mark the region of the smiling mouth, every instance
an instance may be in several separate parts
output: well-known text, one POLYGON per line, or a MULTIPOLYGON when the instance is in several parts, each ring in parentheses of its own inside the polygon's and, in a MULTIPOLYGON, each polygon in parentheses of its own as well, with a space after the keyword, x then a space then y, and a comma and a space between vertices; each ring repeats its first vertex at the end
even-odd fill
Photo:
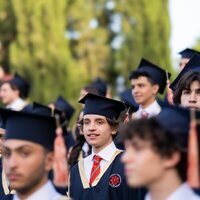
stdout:
POLYGON ((100 135, 98 134, 91 133, 86 136, 90 137, 98 137, 100 135))

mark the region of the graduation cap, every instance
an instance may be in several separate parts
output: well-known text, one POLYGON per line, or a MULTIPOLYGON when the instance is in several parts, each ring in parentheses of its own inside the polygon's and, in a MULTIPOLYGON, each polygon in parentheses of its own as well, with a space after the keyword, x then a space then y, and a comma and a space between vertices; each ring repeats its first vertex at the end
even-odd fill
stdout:
POLYGON ((128 107, 130 106, 131 111, 134 112, 139 109, 137 108, 139 107, 137 103, 135 101, 132 95, 132 89, 128 89, 124 91, 120 94, 121 101, 123 101, 128 107))
POLYGON ((30 87, 29 83, 23 78, 18 74, 16 72, 14 76, 11 80, 7 81, 12 85, 16 87, 17 87, 20 92, 20 96, 23 98, 27 98, 29 93, 30 87))
POLYGON ((83 112, 84 115, 89 114, 95 114, 104 116, 109 118, 110 119, 118 119, 119 116, 121 112, 125 110, 126 108, 125 104, 123 102, 100 96, 89 93, 78 102, 84 104, 85 104, 83 111, 83 112))
POLYGON ((130 73, 129 79, 131 79, 138 76, 136 75, 140 73, 145 73, 149 76, 150 76, 153 81, 157 84, 159 85, 159 90, 158 92, 162 94, 163 93, 167 83, 167 78, 171 76, 172 75, 161 68, 154 64, 143 58, 142 58, 139 65, 137 69, 130 73))
POLYGON ((162 108, 161 112, 155 117, 156 119, 163 128, 171 133, 175 134, 176 136, 176 133, 178 137, 183 137, 185 136, 187 137, 189 129, 190 121, 190 113, 188 109, 186 109, 179 107, 170 105, 163 102, 159 104, 162 108), (180 135, 181 133, 181 136, 180 135))
POLYGON ((187 72, 191 71, 196 72, 200 72, 200 55, 196 54, 189 60, 189 61, 181 71, 173 82, 171 83, 170 88, 174 91, 176 88, 179 81, 187 72))
POLYGON ((42 115, 52 117, 50 116, 54 116, 54 111, 51 111, 53 110, 49 107, 44 105, 37 102, 33 102, 33 104, 29 104, 22 109, 23 112, 34 113, 42 115))
POLYGON ((107 92, 107 84, 100 78, 98 76, 94 82, 92 82, 91 86, 95 88, 97 90, 98 94, 105 97, 107 92))
POLYGON ((183 50, 178 53, 180 54, 182 58, 186 58, 191 59, 194 55, 195 54, 200 54, 200 52, 193 49, 187 48, 183 50))
POLYGON ((56 108, 57 109, 65 113, 65 116, 68 121, 70 120, 75 110, 69 103, 67 100, 66 100, 61 96, 59 96, 55 102, 54 103, 54 104, 56 108))
POLYGON ((51 150, 53 149, 53 147, 55 136, 55 120, 54 118, 49 116, 48 109, 45 112, 45 109, 39 109, 35 108, 30 112, 22 112, 5 109, 0 109, 0 111, 6 132, 5 138, 6 140, 13 139, 24 140, 39 144, 51 150))

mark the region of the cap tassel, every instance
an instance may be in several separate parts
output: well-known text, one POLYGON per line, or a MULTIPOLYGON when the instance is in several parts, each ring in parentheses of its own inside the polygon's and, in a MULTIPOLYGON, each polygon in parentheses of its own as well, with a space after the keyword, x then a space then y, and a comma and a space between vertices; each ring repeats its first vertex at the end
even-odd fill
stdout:
POLYGON ((197 123, 195 117, 195 112, 193 109, 189 112, 191 112, 191 118, 189 134, 188 151, 188 169, 187 174, 188 184, 193 188, 198 188, 200 187, 199 164, 199 160, 198 143, 197 132, 196 127, 197 123))
POLYGON ((53 181, 56 186, 65 187, 67 186, 68 180, 68 173, 67 156, 67 152, 63 136, 63 131, 61 126, 59 122, 59 116, 57 115, 55 115, 57 128, 56 131, 56 138, 54 142, 54 147, 55 157, 53 169, 54 175, 54 179, 53 181))
POLYGON ((129 107, 126 112, 124 117, 124 121, 123 121, 125 124, 129 122, 130 120, 130 114, 129 113, 130 107, 129 107))
POLYGON ((167 100, 170 105, 171 105, 175 104, 173 102, 173 92, 170 88, 170 82, 167 70, 166 72, 166 76, 167 80, 166 84, 167 82, 166 88, 167 86, 166 96, 167 94, 167 100))

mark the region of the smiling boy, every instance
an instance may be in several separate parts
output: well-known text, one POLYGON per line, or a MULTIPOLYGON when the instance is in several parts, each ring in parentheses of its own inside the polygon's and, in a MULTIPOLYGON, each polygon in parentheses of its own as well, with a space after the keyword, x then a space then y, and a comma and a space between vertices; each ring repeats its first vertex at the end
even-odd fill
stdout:
POLYGON ((70 195, 73 200, 116 200, 131 199, 136 200, 142 198, 142 194, 137 189, 133 190, 128 187, 126 183, 123 170, 123 166, 120 160, 122 154, 121 150, 117 149, 113 141, 113 137, 117 134, 117 130, 119 125, 121 112, 125 110, 125 106, 122 102, 91 94, 87 94, 80 102, 85 104, 83 112, 83 118, 82 125, 83 133, 87 141, 92 147, 92 154, 82 160, 76 165, 71 169, 70 176, 70 195))

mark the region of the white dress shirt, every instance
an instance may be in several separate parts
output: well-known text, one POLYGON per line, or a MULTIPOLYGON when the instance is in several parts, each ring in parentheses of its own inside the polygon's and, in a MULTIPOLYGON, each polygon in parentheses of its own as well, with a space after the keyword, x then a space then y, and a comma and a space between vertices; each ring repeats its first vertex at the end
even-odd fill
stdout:
MULTIPOLYGON (((38 190, 29 196, 26 200, 60 200, 58 199, 62 197, 63 196, 59 194, 54 188, 54 187, 50 181, 49 181, 38 190)), ((13 200, 20 200, 20 198, 16 195, 18 194, 14 194, 13 200)))
MULTIPOLYGON (((192 189, 189 187, 187 183, 185 183, 181 185, 176 191, 169 195, 170 196, 165 199, 166 200, 200 200, 200 197, 194 193, 192 189)), ((150 194, 148 193, 145 198, 145 200, 153 200, 150 196, 150 194)))
POLYGON ((20 98, 19 98, 13 102, 5 107, 8 109, 15 110, 15 111, 19 111, 23 109, 27 104, 27 102, 20 98))
POLYGON ((144 112, 148 113, 148 118, 158 115, 161 111, 161 108, 157 101, 155 100, 154 102, 144 109, 139 106, 139 108, 133 115, 135 116, 132 118, 138 119, 142 118, 141 115, 142 111, 146 111, 144 112))
MULTIPOLYGON (((115 142, 112 142, 97 154, 96 155, 100 156, 102 159, 100 163, 100 169, 103 169, 106 165, 111 159, 113 155, 117 149, 114 143, 115 142)), ((92 152, 88 157, 84 158, 84 168, 87 180, 89 181, 90 179, 90 174, 92 169, 93 163, 93 158, 95 154, 92 149, 92 152)))

